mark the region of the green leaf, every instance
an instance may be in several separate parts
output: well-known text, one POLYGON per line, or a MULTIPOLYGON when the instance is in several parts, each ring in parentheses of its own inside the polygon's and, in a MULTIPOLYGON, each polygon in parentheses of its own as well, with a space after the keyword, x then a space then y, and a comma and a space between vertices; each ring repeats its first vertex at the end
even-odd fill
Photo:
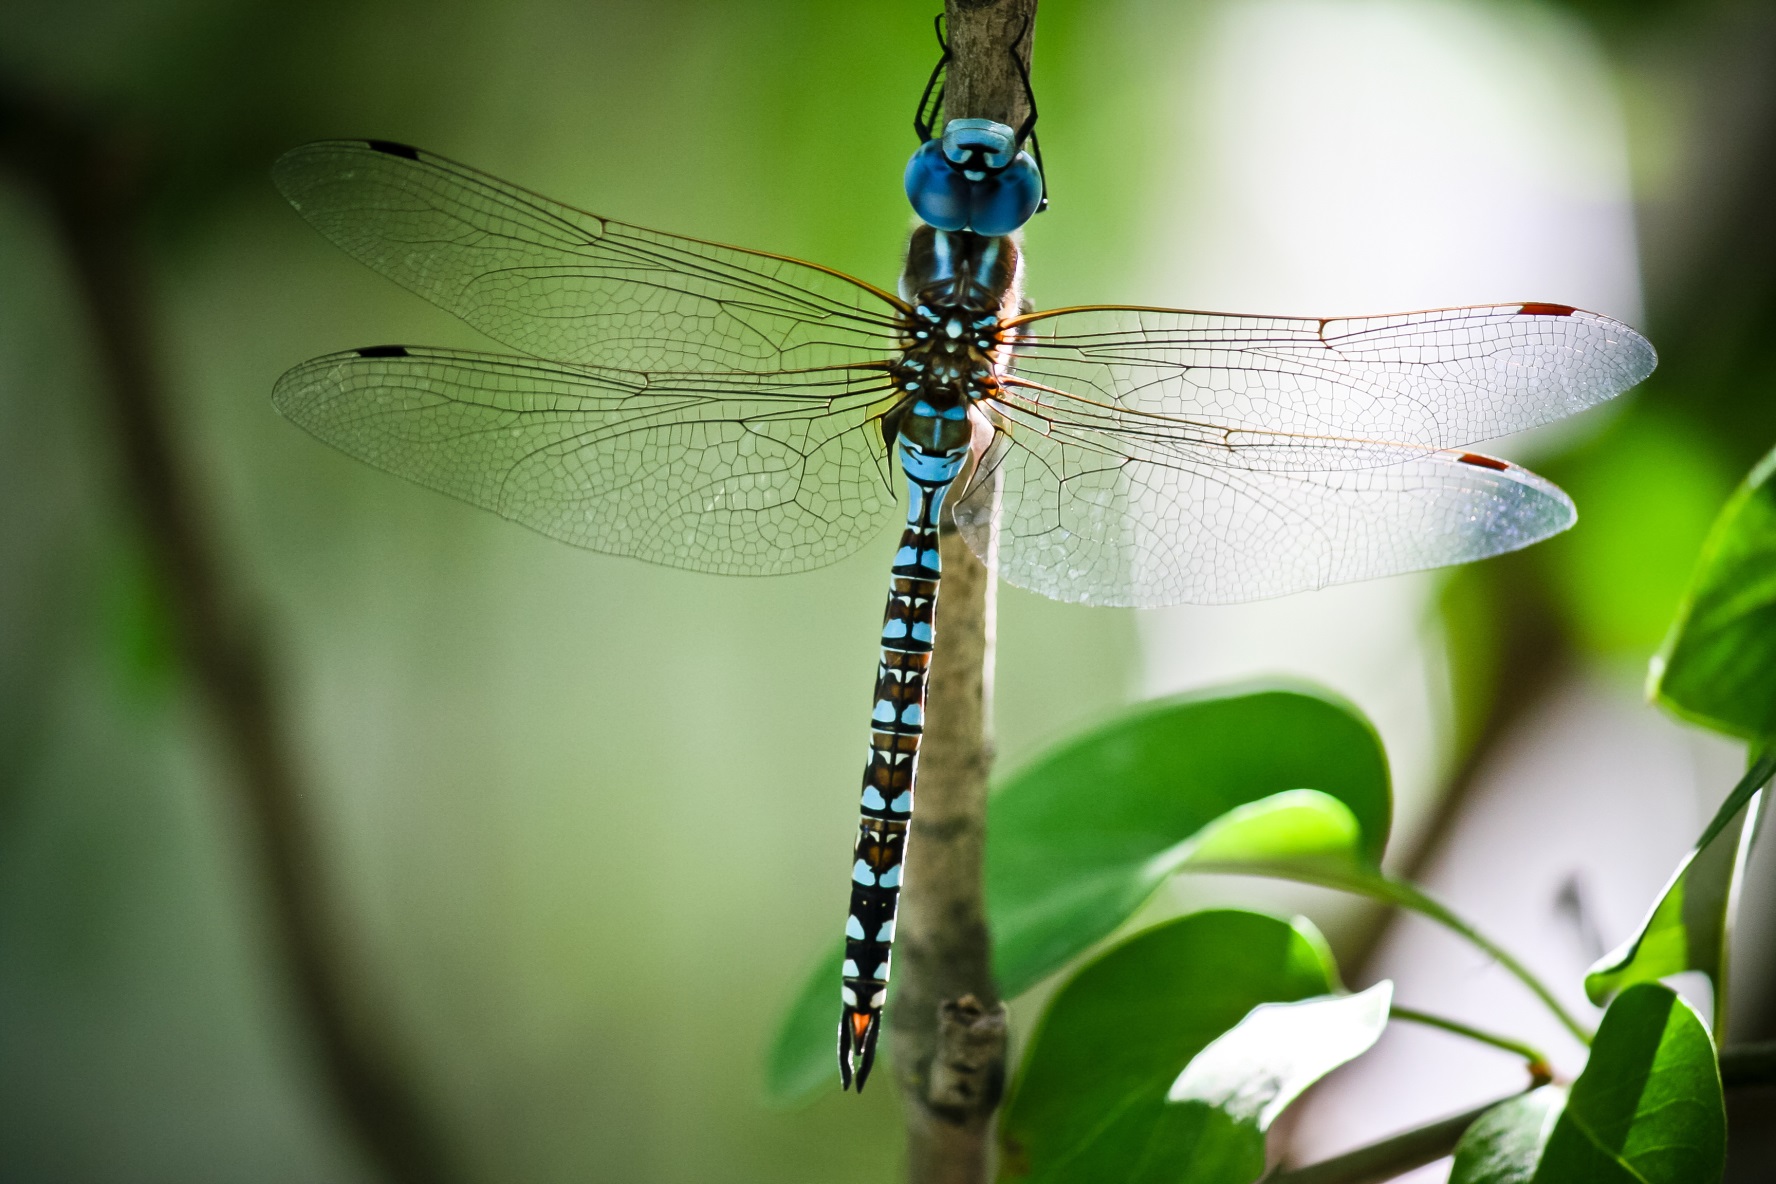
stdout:
POLYGON ((1085 964, 1057 993, 1036 1028, 1001 1118, 1001 1181, 1058 1184, 1063 1181, 1117 1181, 1121 1184, 1251 1184, 1264 1168, 1263 1138, 1251 1122, 1199 1099, 1168 1103, 1168 1090, 1197 1055, 1261 1004, 1327 994, 1336 978, 1323 939, 1302 920, 1292 924, 1250 912, 1219 910, 1192 914, 1144 931, 1085 964))
POLYGON ((1681 861, 1637 933, 1592 966, 1585 979, 1586 994, 1599 1005, 1628 986, 1691 970, 1705 972, 1714 988, 1714 1031, 1723 1033, 1727 1010, 1726 986, 1731 904, 1741 866, 1746 824, 1756 818, 1760 790, 1776 772, 1776 755, 1760 757, 1724 802, 1691 851, 1681 861))
POLYGON ((1464 1133, 1457 1147, 1449 1184, 1518 1184, 1532 1180, 1557 1122, 1564 1112, 1568 1096, 1565 1086, 1547 1085, 1492 1107, 1464 1133))
POLYGON ((1377 863, 1385 846, 1392 811, 1386 756, 1371 725, 1354 706, 1325 692, 1293 687, 1233 693, 1222 691, 1150 703, 1065 744, 1010 778, 989 803, 987 885, 997 973, 1008 996, 1030 987, 1115 930, 1176 869, 1183 855, 1180 846, 1227 812, 1287 790, 1314 789, 1341 801, 1355 819, 1362 858, 1377 863))
POLYGON ((1262 1155, 1262 1136, 1276 1118, 1312 1083, 1371 1048, 1388 1023, 1393 986, 1385 980, 1359 994, 1326 996, 1293 1003, 1263 1003, 1192 1059, 1167 1093, 1169 1103, 1198 1102, 1218 1109, 1249 1129, 1262 1155))
POLYGON ((1606 1012, 1585 1070, 1566 1093, 1550 1086, 1492 1109, 1465 1134, 1457 1149, 1449 1184, 1567 1184, 1574 1181, 1614 1184, 1717 1184, 1724 1170, 1726 1130, 1725 1109, 1713 1042, 1691 1006, 1666 987, 1640 983, 1623 992, 1606 1012))
POLYGON ((1710 728, 1755 740, 1776 739, 1776 480, 1776 452, 1770 453, 1754 469, 1720 513, 1704 545, 1684 603, 1660 653, 1651 664, 1648 691, 1673 712, 1710 728))
MULTIPOLYGON (((1098 728, 1066 742, 1004 781, 989 801, 986 877, 997 981, 1007 998, 1022 993, 1110 934, 1203 845, 1215 848, 1218 859, 1324 860, 1373 866, 1385 847, 1392 809, 1387 764, 1377 733, 1357 709, 1331 693, 1295 684, 1215 690, 1144 704, 1098 728)), ((776 1104, 793 1104, 837 1083, 835 1056, 838 946, 804 985, 773 1043, 766 1069, 767 1094, 776 1104)), ((918 875, 915 852, 908 876, 918 875)))

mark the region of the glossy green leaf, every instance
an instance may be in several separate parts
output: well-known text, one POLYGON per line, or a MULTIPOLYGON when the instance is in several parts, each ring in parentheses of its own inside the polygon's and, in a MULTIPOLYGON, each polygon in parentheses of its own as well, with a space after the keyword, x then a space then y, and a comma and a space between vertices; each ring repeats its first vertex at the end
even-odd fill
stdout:
POLYGON ((1682 608, 1650 673, 1649 690, 1664 705, 1680 715, 1714 729, 1756 740, 1776 739, 1776 480, 1776 451, 1758 464, 1721 512, 1704 545, 1682 608))
MULTIPOLYGON (((1294 684, 1205 692, 1145 704, 1054 749, 1002 783, 989 802, 987 857, 988 904, 998 982, 1006 997, 1019 995, 1113 932, 1172 874, 1194 857, 1206 865, 1242 860, 1373 867, 1385 847, 1392 810, 1386 756, 1372 727, 1354 707, 1330 693, 1294 684)), ((766 1072, 768 1097, 779 1105, 803 1100, 837 1084, 834 1052, 839 958, 835 949, 801 989, 772 1046, 766 1072)), ((908 875, 918 875, 915 852, 908 875)))
POLYGON ((1633 983, 1653 981, 1685 971, 1701 971, 1709 977, 1714 991, 1714 1028, 1723 1032, 1727 1010, 1726 987, 1731 904, 1742 864, 1745 827, 1756 819, 1760 790, 1776 772, 1776 755, 1760 758, 1723 803, 1711 823, 1679 865, 1638 931, 1625 943, 1596 962, 1585 977, 1585 989, 1592 1002, 1600 1004, 1633 983))
POLYGON ((1568 1092, 1564 1086, 1547 1085, 1492 1107, 1461 1136, 1449 1184, 1525 1184, 1533 1179, 1549 1140, 1567 1104, 1568 1092))
POLYGON ((1699 1017, 1684 999, 1663 986, 1642 983, 1625 990, 1606 1012, 1585 1070, 1567 1092, 1551 1086, 1494 1108, 1466 1133, 1457 1149, 1449 1184, 1567 1184, 1576 1180, 1602 1184, 1717 1184, 1724 1170, 1726 1129, 1725 1110, 1713 1043, 1699 1017))
POLYGON ((1058 991, 1036 1028, 1001 1117, 1001 1183, 1048 1184, 1077 1181, 1116 1181, 1120 1184, 1249 1184, 1264 1171, 1263 1138, 1250 1120, 1204 1100, 1167 1101, 1167 1094, 1185 1066, 1261 1004, 1327 994, 1337 979, 1322 938, 1302 920, 1292 924, 1251 912, 1219 910, 1191 914, 1143 932, 1091 960, 1058 991))
POLYGON ((1362 858, 1379 862, 1392 814, 1386 757, 1372 726, 1352 705, 1328 693, 1293 687, 1230 693, 1222 691, 1150 703, 1066 744, 1009 778, 990 803, 987 878, 997 974, 1009 995, 1028 988, 1106 936, 1152 894, 1183 858, 1181 846, 1226 813, 1290 789, 1315 789, 1343 803, 1355 818, 1362 858))
POLYGON ((1393 987, 1387 979, 1364 991, 1353 995, 1332 995, 1289 1003, 1263 1003, 1195 1056, 1167 1092, 1168 1103, 1200 1103, 1220 1110, 1248 1129, 1261 1156, 1263 1147, 1262 1136, 1276 1118, 1312 1083, 1371 1048, 1388 1024, 1393 987))

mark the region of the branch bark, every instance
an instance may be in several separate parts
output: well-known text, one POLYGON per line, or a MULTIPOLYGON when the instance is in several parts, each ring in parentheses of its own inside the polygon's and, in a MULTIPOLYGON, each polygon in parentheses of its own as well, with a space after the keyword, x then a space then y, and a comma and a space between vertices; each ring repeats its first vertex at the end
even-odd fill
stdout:
POLYGON ((202 496, 195 466, 183 449, 151 343, 152 303, 141 260, 148 157, 144 144, 114 124, 89 118, 52 100, 0 84, 0 162, 41 195, 90 323, 101 376, 100 395, 116 448, 116 469, 123 497, 134 514, 170 611, 180 657, 216 728, 265 879, 274 949, 317 1050, 330 1096, 352 1139, 386 1179, 407 1184, 449 1184, 459 1178, 380 1024, 359 996, 364 977, 325 901, 323 846, 301 804, 307 792, 292 738, 279 708, 269 649, 257 626, 263 614, 232 574, 202 496))
MULTIPOLYGON (((908 1135, 908 1178, 916 1184, 982 1184, 992 1169, 992 1124, 1005 1077, 1006 1017, 992 975, 983 881, 987 778, 991 764, 990 709, 994 592, 993 576, 946 520, 940 540, 943 570, 915 811, 908 843, 906 880, 897 926, 893 1000, 889 1013, 896 1070, 904 1101, 908 1135)), ((1017 62, 1028 68, 1037 0, 947 0, 946 13, 951 60, 946 73, 945 118, 990 118, 1017 128, 1028 112, 1028 97, 1017 62)))

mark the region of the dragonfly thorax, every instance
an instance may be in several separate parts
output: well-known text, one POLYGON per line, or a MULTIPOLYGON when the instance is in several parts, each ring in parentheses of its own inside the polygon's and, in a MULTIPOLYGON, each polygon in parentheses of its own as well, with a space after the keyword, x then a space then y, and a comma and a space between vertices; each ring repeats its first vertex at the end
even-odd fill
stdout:
POLYGON ((968 443, 973 430, 970 409, 977 400, 989 397, 997 386, 1002 353, 999 317, 954 306, 919 305, 912 311, 902 355, 891 367, 895 389, 902 399, 883 422, 890 439, 898 433, 930 452, 947 452, 968 443))
POLYGON ((906 316, 901 355, 890 370, 902 402, 884 419, 884 430, 891 436, 897 432, 930 451, 946 451, 967 442, 972 432, 970 407, 993 393, 1004 358, 1001 318, 1016 310, 1021 272, 1020 252, 1010 237, 989 238, 967 232, 947 232, 922 224, 911 233, 901 284, 901 295, 913 306, 906 316))
POLYGON ((916 307, 959 310, 970 320, 989 314, 996 318, 1014 314, 1021 294, 1021 252, 1012 237, 986 237, 964 231, 949 232, 920 224, 910 235, 900 286, 901 297, 916 307))

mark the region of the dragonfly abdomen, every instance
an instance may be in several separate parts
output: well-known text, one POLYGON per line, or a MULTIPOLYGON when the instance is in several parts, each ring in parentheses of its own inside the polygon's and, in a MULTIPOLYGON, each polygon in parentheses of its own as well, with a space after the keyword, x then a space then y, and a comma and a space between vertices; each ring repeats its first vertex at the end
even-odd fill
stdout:
MULTIPOLYGON (((943 451, 929 451, 903 432, 895 441, 909 495, 908 517, 895 558, 885 614, 871 722, 870 753, 863 780, 846 937, 838 1052, 843 1085, 862 1090, 873 1063, 885 1002, 904 858, 912 811, 930 658, 934 641, 936 601, 941 573, 937 524, 943 500, 966 463, 970 450, 967 441, 943 451)), ((916 436, 941 437, 943 430, 920 422, 928 418, 915 412, 908 425, 916 436)))

